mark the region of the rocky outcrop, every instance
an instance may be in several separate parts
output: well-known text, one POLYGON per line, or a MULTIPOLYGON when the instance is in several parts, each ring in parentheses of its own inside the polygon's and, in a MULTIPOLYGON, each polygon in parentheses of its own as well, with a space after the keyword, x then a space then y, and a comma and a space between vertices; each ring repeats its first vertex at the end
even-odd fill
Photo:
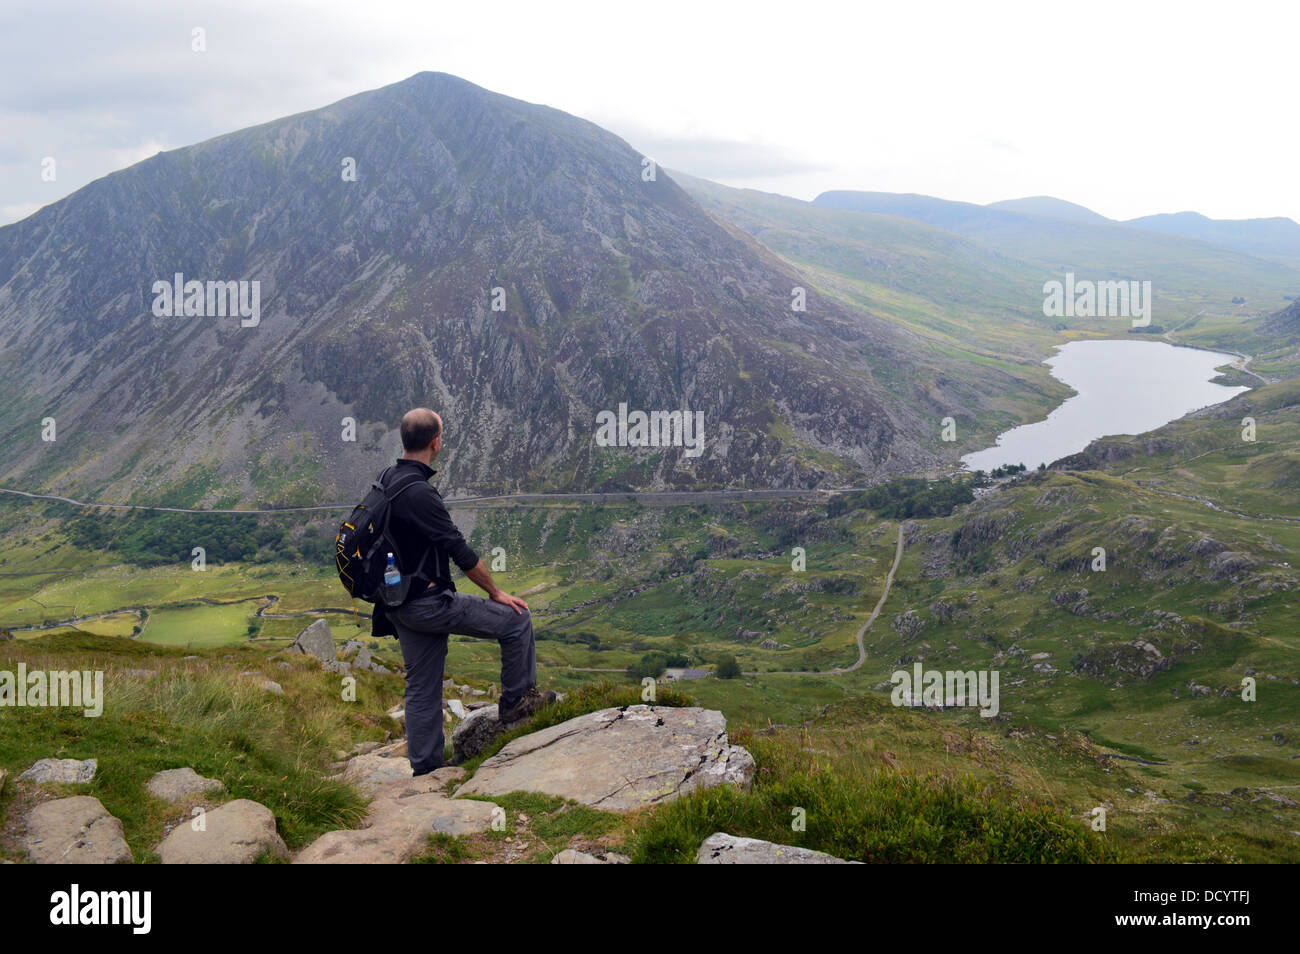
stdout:
POLYGON ((715 833, 704 841, 697 854, 696 864, 857 864, 861 862, 849 862, 832 855, 800 847, 782 845, 756 839, 736 837, 723 833, 715 833))
POLYGON ((748 750, 728 743, 724 716, 715 710, 637 705, 600 710, 513 740, 481 765, 472 779, 460 788, 456 794, 499 795, 514 791, 538 792, 613 811, 627 811, 667 801, 695 789, 727 784, 748 788, 756 765, 748 750))
POLYGON ((186 767, 160 771, 153 776, 145 786, 151 795, 169 802, 178 803, 198 795, 223 792, 226 788, 221 781, 200 776, 191 767, 186 767))
POLYGON ((97 770, 97 759, 84 760, 45 758, 37 761, 18 777, 37 784, 59 783, 72 784, 86 783, 92 780, 97 770))
POLYGON ((415 779, 410 778, 386 783, 379 788, 369 808, 362 829, 330 831, 305 848, 294 860, 294 864, 322 864, 327 863, 372 864, 402 863, 427 845, 428 836, 435 833, 463 836, 484 832, 505 819, 502 811, 491 802, 450 798, 441 791, 444 786, 464 776, 463 769, 446 767, 415 779))
POLYGON ((381 664, 374 661, 370 648, 357 640, 350 640, 344 644, 343 652, 345 660, 353 670, 368 671, 383 674, 391 673, 391 670, 381 664))
POLYGON ((372 794, 390 783, 410 780, 412 776, 411 765, 405 753, 405 740, 399 743, 403 748, 400 756, 392 749, 359 754, 350 759, 341 774, 333 777, 337 780, 356 787, 367 794, 372 794))
POLYGON ((132 855, 124 838, 122 823, 107 811, 97 798, 89 796, 76 796, 43 802, 35 807, 28 816, 24 847, 31 861, 38 864, 114 864, 132 862, 132 855))
POLYGON ((163 864, 249 864, 268 851, 276 857, 287 857, 287 848, 277 832, 275 818, 268 808, 252 800, 238 799, 203 814, 201 830, 194 830, 199 819, 186 819, 158 845, 157 851, 163 864))

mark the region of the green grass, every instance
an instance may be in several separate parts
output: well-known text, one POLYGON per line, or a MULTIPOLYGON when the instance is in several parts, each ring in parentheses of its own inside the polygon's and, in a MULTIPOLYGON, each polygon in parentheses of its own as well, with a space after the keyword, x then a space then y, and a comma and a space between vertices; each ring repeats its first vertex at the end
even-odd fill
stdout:
POLYGON ((967 779, 954 780, 885 772, 860 777, 829 768, 810 773, 780 771, 779 766, 748 794, 726 786, 692 793, 662 808, 637 832, 632 844, 632 859, 639 863, 693 863, 701 842, 715 831, 808 848, 846 859, 871 863, 1086 863, 1121 860, 1114 848, 1062 814, 967 779))
MULTIPOLYGON (((145 784, 157 770, 189 766, 226 784, 225 798, 247 798, 263 803, 275 814, 281 836, 294 849, 326 831, 357 824, 364 813, 364 801, 353 789, 329 779, 332 750, 348 748, 357 740, 382 738, 387 708, 401 700, 401 677, 363 675, 358 681, 356 703, 341 701, 338 680, 303 660, 291 661, 287 670, 268 662, 264 652, 244 647, 200 651, 200 660, 181 661, 182 650, 114 637, 72 633, 0 644, 0 668, 14 670, 20 660, 31 669, 98 669, 104 671, 105 709, 99 718, 86 718, 80 710, 48 707, 7 709, 0 721, 0 763, 15 775, 40 758, 97 758, 99 770, 89 785, 63 787, 63 794, 93 794, 123 823, 125 836, 137 861, 151 861, 165 822, 188 816, 181 810, 146 795, 145 784), (260 678, 271 678, 286 687, 284 696, 268 693, 257 684, 260 678), (130 668, 155 669, 158 675, 146 678, 125 674, 130 668), (264 673, 256 679, 239 675, 245 669, 264 673)), ((8 812, 16 795, 12 777, 0 802, 0 816, 8 812)))
POLYGON ((202 605, 189 607, 160 609, 151 613, 147 625, 139 637, 144 640, 164 645, 181 646, 188 648, 214 646, 237 642, 246 638, 248 624, 253 615, 249 603, 227 606, 202 605))

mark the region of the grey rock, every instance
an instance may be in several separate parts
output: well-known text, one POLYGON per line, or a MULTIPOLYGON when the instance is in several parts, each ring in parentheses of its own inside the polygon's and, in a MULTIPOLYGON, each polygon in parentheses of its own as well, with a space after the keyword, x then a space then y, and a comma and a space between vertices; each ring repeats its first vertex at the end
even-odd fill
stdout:
POLYGON ((829 854, 795 846, 785 846, 762 840, 736 837, 720 832, 708 837, 702 844, 697 854, 696 864, 857 864, 861 862, 849 862, 829 854))
POLYGON ((247 799, 238 799, 205 813, 203 831, 195 831, 190 819, 186 819, 159 844, 157 851, 163 864, 249 864, 266 850, 278 857, 287 857, 287 848, 277 832, 274 815, 265 806, 247 799))
POLYGON ((601 855, 593 854, 573 849, 564 849, 552 857, 551 864, 630 864, 630 858, 621 854, 610 852, 601 855))
POLYGON ((458 763, 474 757, 487 749, 495 739, 506 731, 507 726, 500 722, 497 716, 499 707, 493 703, 468 712, 466 716, 456 727, 452 735, 453 760, 458 763))
POLYGON ((39 760, 21 774, 18 778, 39 784, 58 783, 76 784, 91 782, 97 770, 97 759, 84 760, 47 758, 39 760))
POLYGON ((408 778, 387 782, 376 790, 362 829, 330 831, 305 848, 294 860, 295 864, 345 863, 350 864, 390 864, 403 862, 426 846, 430 834, 441 833, 459 837, 488 831, 501 810, 491 802, 451 799, 438 790, 449 781, 464 774, 459 768, 447 767, 416 779, 408 778))
POLYGON ((313 656, 323 663, 337 663, 335 646, 328 622, 320 617, 299 633, 289 648, 290 652, 302 653, 313 656))
POLYGON ((459 699, 449 699, 447 702, 447 707, 456 718, 460 720, 464 720, 469 716, 469 712, 464 705, 459 699))
POLYGON ((128 863, 133 859, 124 837, 121 822, 107 811, 97 798, 89 796, 76 796, 43 802, 29 813, 24 846, 31 860, 38 864, 105 864, 128 863))
POLYGON ((692 790, 726 784, 749 788, 756 765, 748 750, 728 743, 724 716, 715 710, 637 705, 600 710, 513 740, 485 762, 457 794, 499 795, 515 791, 541 792, 612 811, 627 811, 667 801, 692 790))
POLYGON ((551 860, 550 864, 606 864, 603 860, 593 855, 573 849, 566 849, 557 853, 551 860))
POLYGON ((174 803, 182 801, 192 796, 205 794, 211 792, 223 792, 226 788, 221 781, 199 776, 191 766, 161 771, 155 774, 146 785, 146 789, 155 797, 174 803))
POLYGON ((280 684, 272 680, 265 680, 260 683, 261 688, 273 694, 280 695, 285 695, 285 691, 280 684))

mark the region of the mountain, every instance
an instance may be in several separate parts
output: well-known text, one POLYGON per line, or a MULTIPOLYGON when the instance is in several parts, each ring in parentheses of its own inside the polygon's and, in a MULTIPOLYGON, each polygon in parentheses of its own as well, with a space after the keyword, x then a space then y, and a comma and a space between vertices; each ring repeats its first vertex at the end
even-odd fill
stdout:
POLYGON ((1021 200, 984 206, 918 195, 830 190, 813 199, 815 206, 867 214, 901 216, 951 232, 999 255, 1036 267, 1040 284, 1069 272, 1095 280, 1152 281, 1154 306, 1153 323, 1167 327, 1199 322, 1198 333, 1208 333, 1204 345, 1223 344, 1223 334, 1237 334, 1242 314, 1234 309, 1245 298, 1253 318, 1275 309, 1300 283, 1300 262, 1265 257, 1197 238, 1156 232, 1113 221, 1068 220, 1024 212, 1024 208, 1059 210, 1064 203, 1049 199, 1021 200), (1233 327, 1225 328, 1201 316, 1229 320, 1233 327))
POLYGON ((1112 222, 1108 218, 1085 207, 1077 204, 1047 196, 1036 196, 990 203, 985 207, 1021 213, 1040 217, 1099 224, 1112 222))
POLYGON ((828 296, 741 231, 708 215, 665 172, 643 177, 642 154, 609 132, 565 113, 494 94, 450 75, 423 72, 395 85, 144 160, 0 230, 0 467, 5 485, 104 500, 177 505, 306 504, 347 499, 395 453, 398 416, 415 403, 436 407, 447 421, 444 491, 546 490, 710 486, 795 486, 848 482, 914 470, 939 460, 935 424, 961 397, 917 369, 929 359, 916 336, 828 296), (706 451, 695 459, 681 449, 597 447, 596 415, 625 403, 631 409, 703 411, 706 451), (178 272, 187 280, 260 282, 259 321, 225 317, 157 317, 158 283, 170 285, 178 272), (57 421, 56 441, 38 439, 47 416, 57 421), (806 286, 806 311, 791 308, 794 287, 806 286), (345 439, 346 417, 356 419, 355 441, 345 439))
POLYGON ((1253 254, 1280 258, 1292 261, 1300 260, 1300 224, 1287 217, 1260 218, 1241 220, 1214 220, 1195 212, 1187 211, 1178 213, 1153 215, 1128 220, 1125 224, 1134 228, 1197 239, 1253 254))
POLYGON ((898 216, 923 222, 962 235, 970 235, 999 228, 1024 227, 1028 217, 1021 213, 967 202, 957 201, 910 193, 904 194, 833 190, 821 194, 813 200, 814 204, 841 210, 898 216))
POLYGON ((997 253, 969 239, 930 224, 893 215, 852 212, 749 189, 736 189, 673 171, 673 177, 711 214, 745 231, 845 302, 865 309, 925 338, 935 376, 963 397, 957 446, 975 449, 989 446, 1005 428, 1043 414, 1069 394, 1042 363, 1059 339, 1052 322, 1042 311, 1043 269, 997 253))

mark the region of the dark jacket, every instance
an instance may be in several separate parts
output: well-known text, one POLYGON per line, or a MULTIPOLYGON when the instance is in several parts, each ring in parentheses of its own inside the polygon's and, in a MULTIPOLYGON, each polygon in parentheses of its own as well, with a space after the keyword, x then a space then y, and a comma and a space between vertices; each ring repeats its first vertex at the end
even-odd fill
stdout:
MULTIPOLYGON (((403 477, 405 470, 416 468, 424 478, 400 494, 391 506, 389 528, 399 552, 404 571, 412 574, 413 582, 408 600, 432 592, 456 589, 450 573, 450 564, 454 562, 462 572, 472 569, 480 559, 454 524, 438 491, 427 482, 437 472, 423 463, 402 458, 382 478, 386 486, 403 477)), ((380 605, 376 604, 372 619, 372 637, 395 636, 396 632, 380 605)))

